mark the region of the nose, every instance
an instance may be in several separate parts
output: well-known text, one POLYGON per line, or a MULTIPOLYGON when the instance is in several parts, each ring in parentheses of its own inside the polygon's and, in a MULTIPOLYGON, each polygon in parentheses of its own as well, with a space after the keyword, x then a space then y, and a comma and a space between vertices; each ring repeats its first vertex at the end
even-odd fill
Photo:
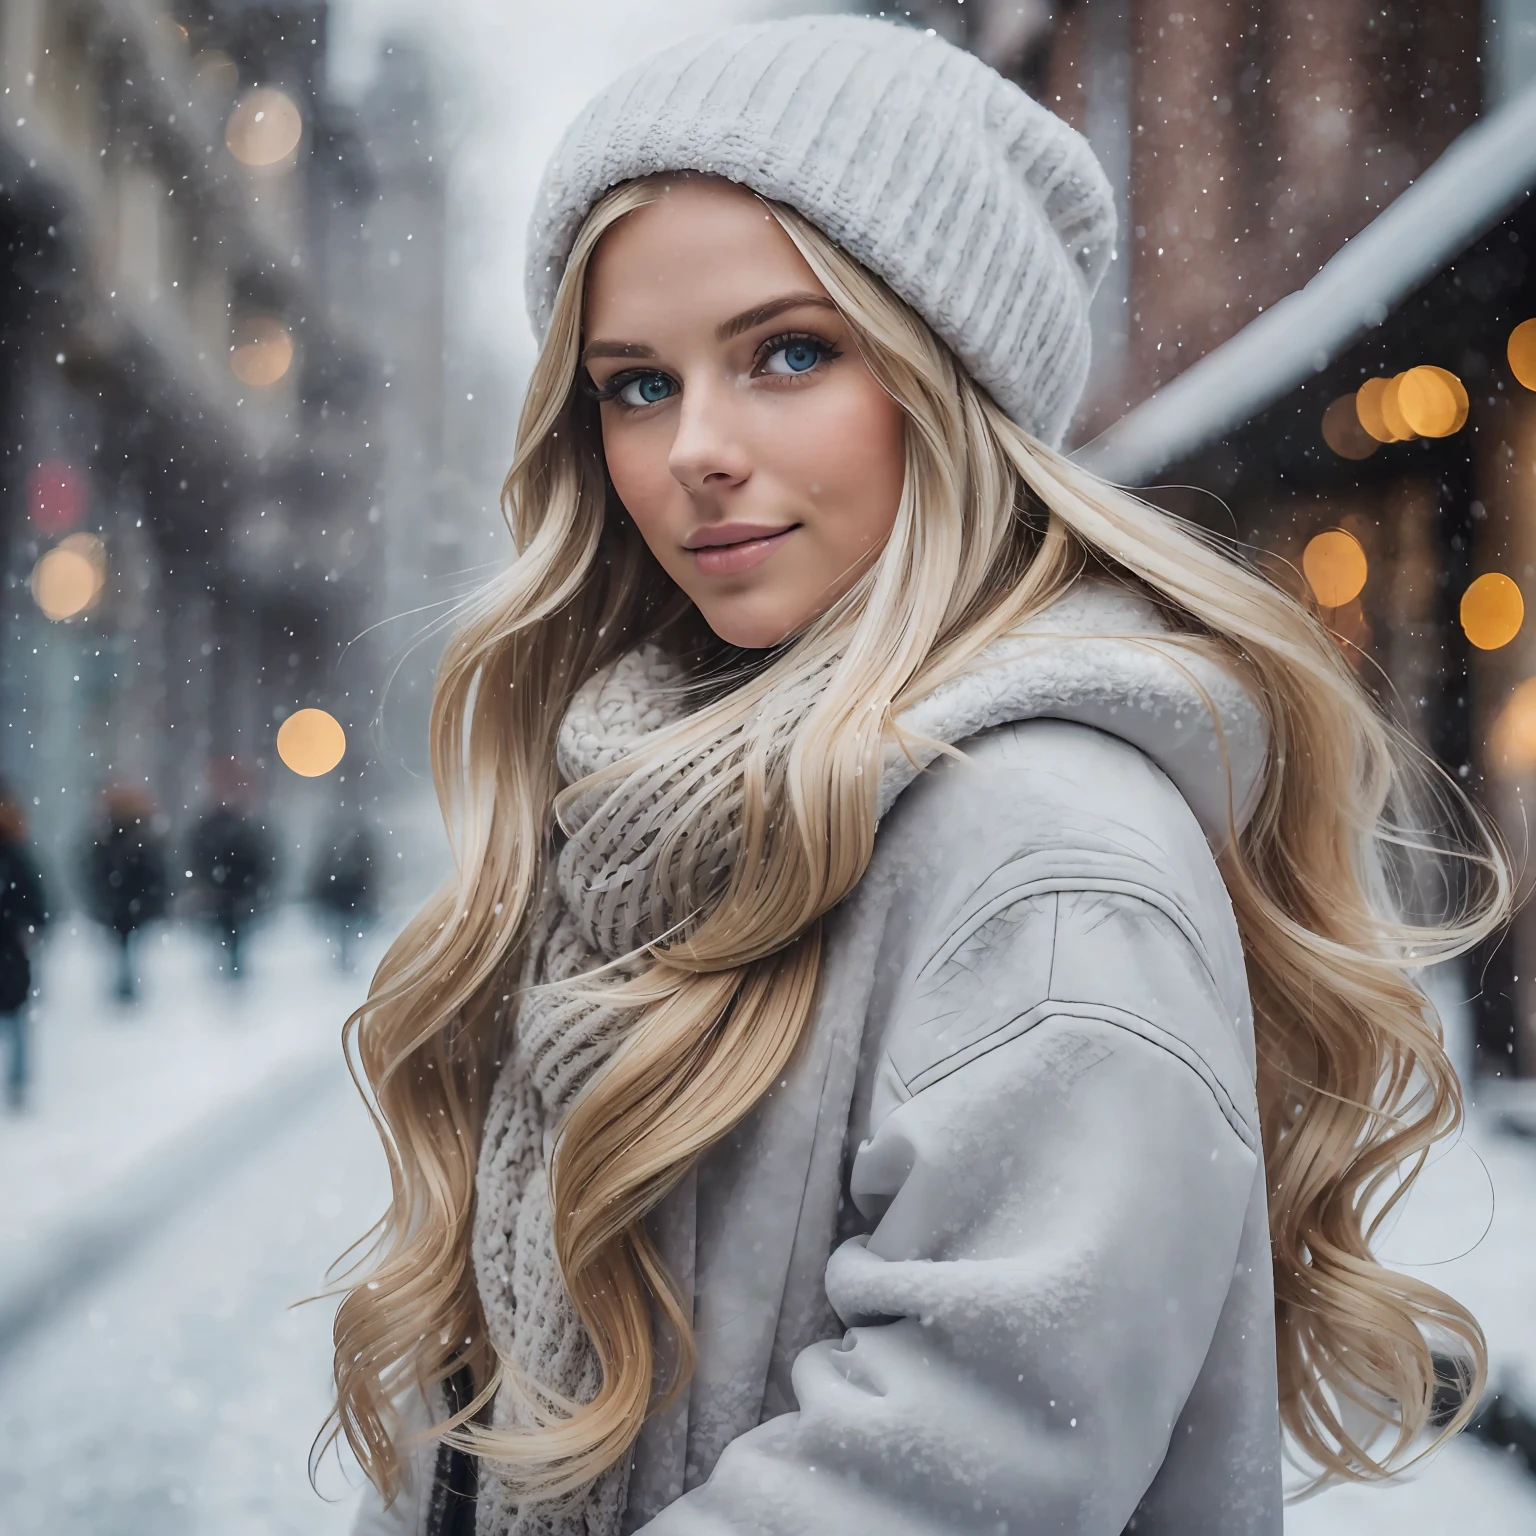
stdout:
POLYGON ((743 483, 750 473, 750 462, 732 408, 734 392, 723 382, 710 381, 701 383, 689 382, 684 391, 668 462, 672 475, 691 494, 723 491, 743 483))

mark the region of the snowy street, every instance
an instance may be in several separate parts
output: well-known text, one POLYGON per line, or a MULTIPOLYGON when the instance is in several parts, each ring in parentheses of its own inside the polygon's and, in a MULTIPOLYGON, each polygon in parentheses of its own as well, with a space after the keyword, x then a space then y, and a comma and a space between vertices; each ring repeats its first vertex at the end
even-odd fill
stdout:
POLYGON ((324 942, 299 916, 286 914, 257 938, 247 987, 230 989, 213 974, 214 951, 201 932, 173 927, 146 954, 146 999, 134 1013, 101 1001, 107 994, 107 956, 90 932, 66 933, 50 946, 37 1025, 37 1109, 0 1123, 0 1368, 0 1523, 7 1536, 36 1532, 139 1536, 144 1532, 319 1536, 347 1530, 355 1497, 332 1458, 319 1475, 325 1503, 309 1487, 306 1459, 327 1407, 330 1305, 292 1306, 321 1288, 326 1268, 381 1210, 387 1192, 375 1139, 339 1056, 339 1026, 363 983, 332 968, 324 942), (59 1299, 37 1293, 50 1275, 68 1282, 59 1299))
POLYGON ((90 1536, 196 1533, 225 1536, 323 1536, 348 1530, 354 1497, 331 1461, 318 1481, 334 1503, 318 1499, 307 1481, 306 1457, 327 1403, 330 1312, 324 1303, 288 1310, 318 1287, 324 1268, 382 1195, 368 1137, 348 1081, 339 1071, 325 1091, 257 1153, 182 1210, 142 1248, 9 1353, 0 1372, 0 1501, 7 1533, 44 1532, 90 1536))
MULTIPOLYGON (((133 1014, 106 1002, 108 956, 91 931, 62 932, 50 946, 37 1025, 37 1105, 28 1115, 0 1121, 0 1154, 8 1175, 0 1192, 0 1506, 4 1536, 159 1536, 337 1536, 347 1530, 356 1496, 333 1457, 321 1466, 318 1498, 308 1483, 307 1456, 328 1404, 329 1304, 292 1305, 321 1288, 325 1269, 380 1211, 386 1194, 381 1158, 336 1048, 340 1023, 363 983, 334 969, 325 942, 298 913, 285 913, 257 938, 248 986, 229 989, 214 973, 214 950, 200 931, 171 927, 145 954, 146 1000, 133 1014)), ((1473 1305, 1488 1331, 1498 1380, 1536 1382, 1536 1267, 1529 1235, 1536 1227, 1536 1145, 1482 1125, 1434 1164, 1384 1248, 1388 1257, 1434 1278, 1473 1305)), ((1486 1531, 1536 1530, 1536 1481, 1510 1456, 1466 1438, 1393 1489, 1336 1489, 1290 1510, 1288 1536, 1431 1536, 1459 1522, 1486 1531)))

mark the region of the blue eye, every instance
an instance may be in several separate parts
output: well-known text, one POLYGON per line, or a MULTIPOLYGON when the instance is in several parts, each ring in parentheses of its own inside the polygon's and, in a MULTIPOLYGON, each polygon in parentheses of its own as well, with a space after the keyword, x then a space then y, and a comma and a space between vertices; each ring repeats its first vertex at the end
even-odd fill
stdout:
POLYGON ((774 349, 764 361, 763 368, 766 373, 782 375, 802 374, 811 370, 827 356, 829 349, 823 344, 811 339, 795 339, 786 342, 774 349))
POLYGON ((676 393, 676 384, 667 375, 659 373, 648 373, 631 377, 617 392, 615 398, 627 406, 640 407, 656 404, 676 393))

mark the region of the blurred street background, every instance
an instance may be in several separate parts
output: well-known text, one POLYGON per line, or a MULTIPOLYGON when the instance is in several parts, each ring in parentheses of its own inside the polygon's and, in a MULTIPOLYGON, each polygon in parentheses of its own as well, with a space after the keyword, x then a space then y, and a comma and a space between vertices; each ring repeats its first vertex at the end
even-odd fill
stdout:
MULTIPOLYGON (((747 17, 859 6, 734 0, 0 0, 0 879, 12 892, 0 908, 0 1536, 323 1536, 349 1527, 356 1477, 330 1457, 309 1481, 309 1448, 327 1410, 329 1312, 326 1270, 380 1215, 387 1191, 381 1154, 340 1055, 340 1029, 386 943, 446 867, 424 751, 431 670, 456 604, 509 554, 496 503, 533 344, 522 311, 522 231, 545 154, 585 97, 636 57, 690 31, 747 17)), ((1095 373, 1071 443, 1088 463, 1249 548, 1318 611, 1388 710, 1489 809, 1529 885, 1528 801, 1536 782, 1536 353, 1536 0, 917 0, 892 12, 974 49, 1088 134, 1121 201, 1118 256, 1095 307, 1095 373)), ((1524 910, 1508 938, 1434 979, 1472 1112, 1382 1240, 1383 1257, 1458 1294, 1487 1327, 1495 1378, 1470 1433, 1389 1489, 1334 1489, 1291 1509, 1291 1536, 1536 1531, 1536 909, 1524 910)))

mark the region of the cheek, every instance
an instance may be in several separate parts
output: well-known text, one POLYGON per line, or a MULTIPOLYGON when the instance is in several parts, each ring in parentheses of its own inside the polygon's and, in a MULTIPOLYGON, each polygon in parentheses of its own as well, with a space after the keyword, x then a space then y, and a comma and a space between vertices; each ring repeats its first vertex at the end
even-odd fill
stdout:
POLYGON ((638 423, 611 423, 603 421, 602 440, 607 469, 616 493, 644 538, 654 551, 669 541, 660 538, 680 490, 669 464, 670 438, 638 423))
POLYGON ((865 547, 883 541, 893 525, 905 479, 904 416, 899 406, 866 374, 844 386, 821 391, 820 409, 811 409, 794 441, 794 474, 812 500, 827 513, 826 533, 844 547, 865 547))

